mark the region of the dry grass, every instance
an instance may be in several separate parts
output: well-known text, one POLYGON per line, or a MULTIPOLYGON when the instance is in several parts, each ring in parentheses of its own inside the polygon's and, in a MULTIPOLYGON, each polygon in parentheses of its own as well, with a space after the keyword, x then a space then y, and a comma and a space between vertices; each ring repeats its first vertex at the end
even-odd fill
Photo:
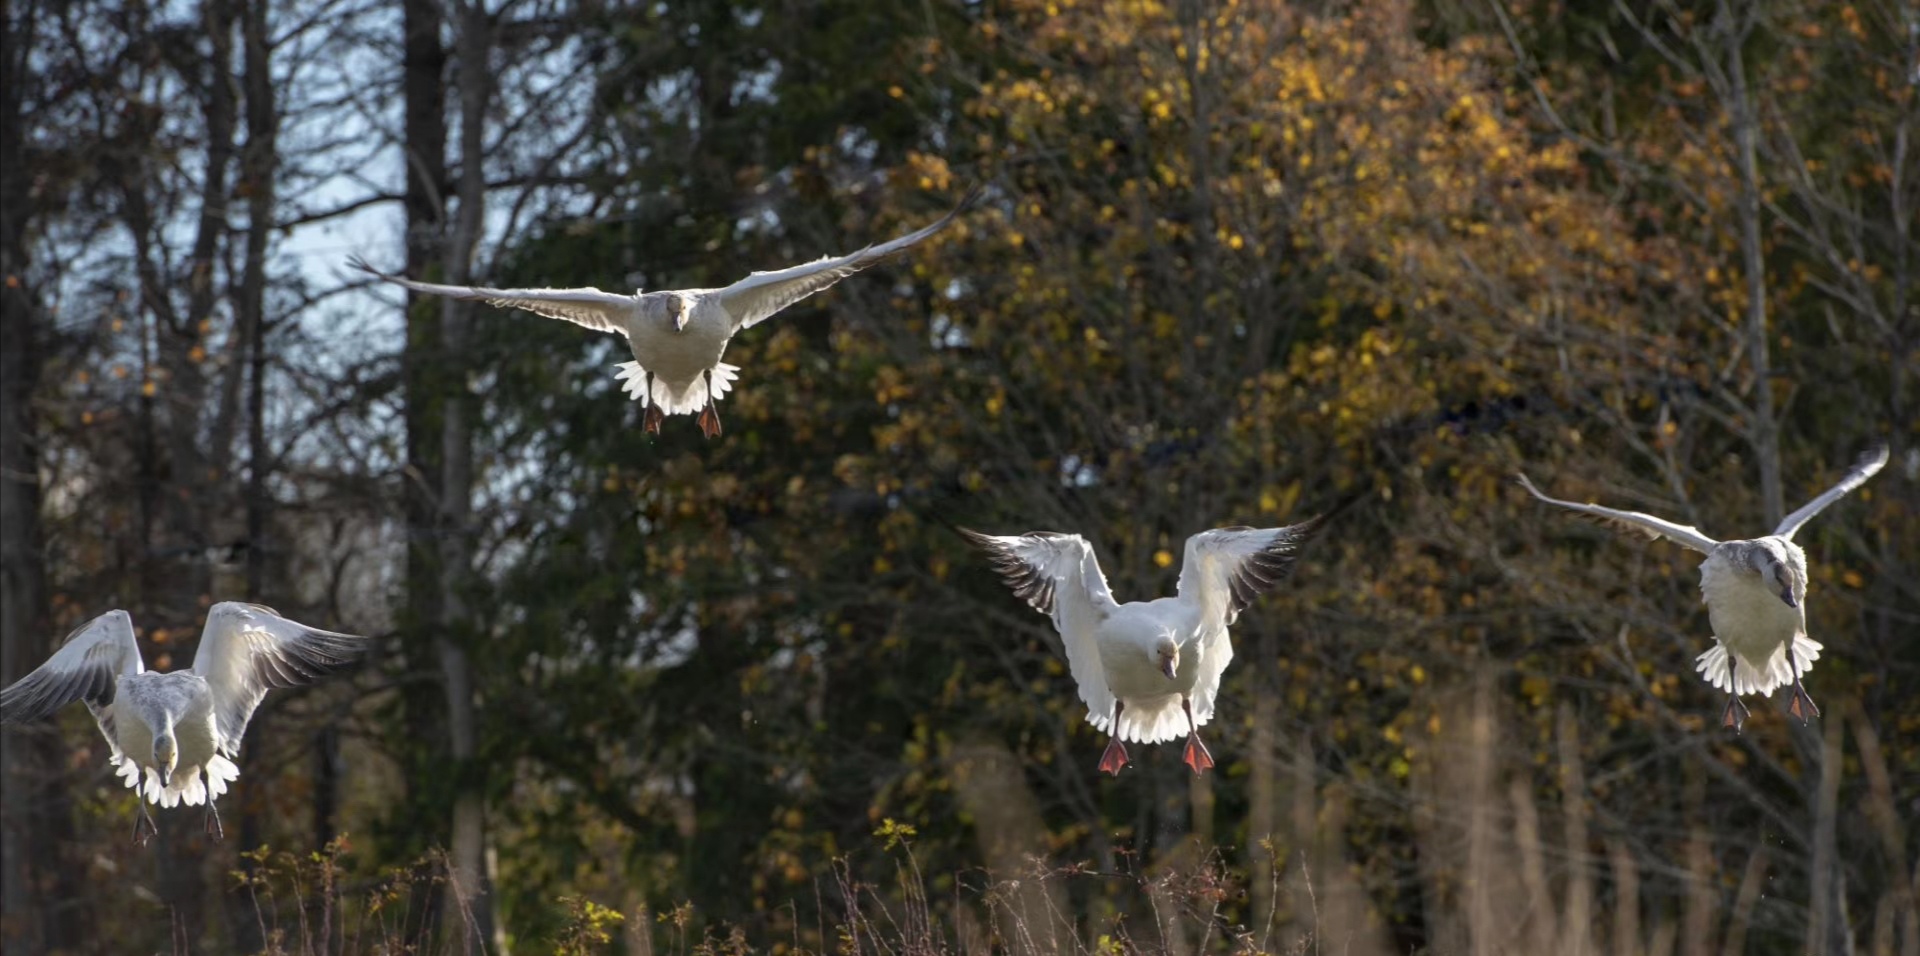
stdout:
MULTIPOLYGON (((1558 713, 1546 761, 1521 764, 1490 679, 1447 695, 1406 781, 1422 924, 1396 933, 1380 910, 1347 829, 1355 799, 1350 781, 1320 779, 1307 743, 1273 765, 1291 804, 1264 815, 1280 829, 1238 852, 1186 841, 1149 864, 1120 851, 1112 864, 1062 863, 1030 852, 1044 836, 1037 809, 1005 794, 1021 794, 1013 755, 986 745, 968 750, 957 796, 974 811, 984 868, 932 882, 923 871, 912 826, 886 820, 862 860, 836 859, 815 883, 814 899, 789 906, 796 924, 758 934, 709 920, 694 901, 660 912, 619 912, 590 900, 565 897, 563 930, 551 940, 515 941, 516 952, 671 956, 1198 956, 1202 954, 1384 956, 1411 951, 1448 956, 1733 956, 1750 952, 1859 953, 1865 956, 1920 956, 1920 871, 1879 737, 1855 706, 1837 706, 1813 736, 1820 757, 1809 807, 1812 845, 1800 851, 1752 842, 1737 846, 1704 824, 1686 825, 1650 855, 1646 838, 1611 821, 1596 826, 1580 725, 1569 709, 1558 713), (1833 834, 1844 822, 1877 835, 1889 873, 1871 911, 1850 914, 1833 834), (1843 821, 1837 781, 1843 767, 1856 767, 1866 783, 1859 821, 1843 821), (871 877, 882 859, 893 863, 889 876, 871 877), (803 909, 814 925, 796 925, 803 909), (1806 875, 1781 879, 1794 866, 1806 875)), ((445 860, 432 856, 360 883, 349 882, 344 839, 306 857, 258 851, 235 883, 252 901, 264 954, 290 956, 465 952, 467 935, 449 898, 445 860), (455 918, 422 912, 428 904, 452 908, 455 918)), ((1706 773, 1687 779, 1677 820, 1706 820, 1706 773)))

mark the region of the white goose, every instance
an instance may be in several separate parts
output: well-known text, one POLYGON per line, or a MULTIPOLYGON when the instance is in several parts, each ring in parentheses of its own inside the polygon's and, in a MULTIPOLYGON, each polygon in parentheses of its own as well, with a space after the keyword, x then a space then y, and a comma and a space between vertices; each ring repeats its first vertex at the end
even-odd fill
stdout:
POLYGON ((191 668, 161 674, 144 670, 130 616, 123 609, 108 612, 79 627, 45 664, 0 692, 0 724, 42 719, 74 700, 84 700, 110 746, 109 764, 141 798, 133 838, 140 843, 157 831, 146 806, 207 805, 206 830, 217 837, 223 833, 214 801, 240 773, 234 763, 249 719, 269 688, 303 685, 338 669, 363 651, 366 638, 305 627, 259 605, 225 601, 211 607, 191 668))
POLYGON ((722 432, 716 402, 730 390, 739 368, 719 361, 733 336, 848 276, 895 256, 942 230, 976 201, 981 192, 976 186, 956 208, 936 222, 911 234, 840 257, 830 256, 782 270, 755 273, 724 288, 675 290, 621 295, 593 288, 557 289, 498 289, 425 283, 377 271, 356 256, 348 262, 356 268, 415 291, 525 310, 596 330, 626 335, 635 361, 617 364, 616 378, 631 397, 644 402, 643 428, 657 435, 665 415, 699 413, 698 423, 709 440, 722 432))
POLYGON ((1707 555, 1700 567, 1702 594, 1716 639, 1715 646, 1697 658, 1697 671, 1709 684, 1730 694, 1722 715, 1723 727, 1740 732, 1749 713, 1739 695, 1758 692, 1766 697, 1782 685, 1793 685, 1787 712, 1806 723, 1820 713, 1800 680, 1819 656, 1823 646, 1807 636, 1804 603, 1808 579, 1805 553, 1791 538, 1804 523, 1876 474, 1888 460, 1888 448, 1881 444, 1859 459, 1837 484, 1782 520, 1771 535, 1749 540, 1715 541, 1695 529, 1646 514, 1557 499, 1544 494, 1522 473, 1517 480, 1536 498, 1657 539, 1663 537, 1707 555))
POLYGON ((1117 604, 1088 542, 1079 535, 1044 532, 999 537, 960 529, 993 557, 996 568, 1017 595, 1054 621, 1091 725, 1113 735, 1097 767, 1115 776, 1130 761, 1123 741, 1158 743, 1186 734, 1183 760, 1197 775, 1215 765, 1197 730, 1212 718, 1221 676, 1233 655, 1227 629, 1257 596, 1271 589, 1291 571, 1298 547, 1313 537, 1344 504, 1325 515, 1288 527, 1260 529, 1237 527, 1198 532, 1186 541, 1177 597, 1117 604))

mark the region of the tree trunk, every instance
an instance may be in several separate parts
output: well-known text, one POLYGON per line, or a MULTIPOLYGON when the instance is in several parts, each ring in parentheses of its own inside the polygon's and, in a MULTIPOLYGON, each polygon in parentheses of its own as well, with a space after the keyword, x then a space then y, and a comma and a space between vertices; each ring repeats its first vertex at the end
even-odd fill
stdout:
MULTIPOLYGON (((438 309, 421 308, 410 294, 403 364, 406 441, 403 508, 408 532, 405 622, 400 630, 406 669, 419 674, 432 653, 440 606, 436 522, 441 478, 438 387, 441 319, 438 309)), ((403 0, 403 72, 406 179, 406 272, 425 275, 436 258, 444 223, 446 52, 441 42, 442 6, 432 0, 403 0)), ((402 693, 408 735, 409 790, 402 832, 415 834, 418 844, 397 849, 414 854, 447 840, 444 822, 437 817, 446 769, 440 760, 444 721, 443 704, 432 686, 413 680, 402 693)), ((421 879, 412 888, 407 936, 414 948, 427 951, 442 917, 441 895, 433 884, 421 879)))
MULTIPOLYGON (((444 297, 442 304, 442 368, 446 374, 442 426, 442 473, 440 511, 441 626, 437 629, 438 651, 446 693, 450 754, 455 767, 451 854, 456 891, 472 919, 473 935, 466 943, 467 952, 482 953, 489 943, 504 951, 504 940, 497 937, 487 870, 483 773, 474 763, 478 750, 478 718, 471 665, 465 645, 475 631, 464 598, 471 589, 472 395, 464 386, 471 313, 470 303, 444 297)), ((457 217, 446 249, 445 274, 455 284, 468 282, 471 258, 480 235, 485 198, 484 164, 486 113, 492 86, 488 63, 490 26, 486 12, 476 0, 458 6, 457 45, 461 130, 457 217)))
POLYGON ((1778 440, 1778 425, 1773 399, 1767 328, 1767 296, 1756 151, 1757 119, 1748 87, 1741 46, 1748 30, 1723 0, 1721 11, 1726 31, 1728 77, 1732 88, 1730 108, 1740 183, 1739 219, 1740 243, 1747 298, 1746 347, 1757 386, 1748 436, 1759 464, 1766 528, 1776 527, 1785 514, 1778 440))
POLYGON ((1268 935, 1275 913, 1277 879, 1275 870, 1276 852, 1286 841, 1275 834, 1277 802, 1277 751, 1276 728, 1283 691, 1277 665, 1277 641, 1271 627, 1260 627, 1254 642, 1251 664, 1256 689, 1249 756, 1248 809, 1247 844, 1245 848, 1254 939, 1263 950, 1272 947, 1268 935))
MULTIPOLYGON (((273 92, 268 31, 268 0, 246 0, 242 14, 246 139, 237 191, 246 198, 248 217, 243 273, 236 313, 245 361, 248 476, 244 494, 245 526, 245 599, 256 602, 265 599, 265 566, 268 550, 266 526, 269 508, 266 481, 271 465, 264 420, 266 256, 273 226, 278 115, 273 92)), ((264 800, 258 797, 267 780, 263 775, 238 780, 240 820, 238 848, 243 855, 264 843, 264 800)), ((254 953, 264 945, 251 904, 231 894, 228 921, 235 950, 254 953)), ((254 720, 256 740, 271 713, 260 711, 254 720)), ((237 381, 237 370, 228 381, 237 381)))
MULTIPOLYGON (((38 429, 31 405, 41 371, 41 310, 28 276, 29 180, 23 139, 28 78, 22 74, 24 51, 33 47, 37 12, 31 3, 11 7, 0 30, 0 212, 0 685, 11 682, 41 664, 57 636, 51 628, 42 543, 38 429)), ((81 912, 73 867, 64 865, 61 848, 72 845, 70 794, 60 771, 60 742, 54 733, 10 731, 0 735, 0 788, 8 797, 0 803, 0 948, 8 952, 62 952, 80 944, 81 912)))

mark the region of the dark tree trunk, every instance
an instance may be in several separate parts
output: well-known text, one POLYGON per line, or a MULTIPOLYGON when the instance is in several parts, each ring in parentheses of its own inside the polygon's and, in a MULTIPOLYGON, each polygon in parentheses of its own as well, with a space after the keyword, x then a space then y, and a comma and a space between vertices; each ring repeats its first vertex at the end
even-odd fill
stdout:
MULTIPOLYGON (((274 217, 278 114, 272 85, 267 0, 245 0, 241 15, 242 24, 246 143, 240 158, 240 175, 236 192, 245 198, 248 216, 244 265, 235 313, 244 356, 248 471, 244 494, 245 528, 245 599, 253 602, 265 601, 265 567, 269 549, 267 526, 270 507, 266 482, 272 463, 265 435, 266 317, 266 261, 274 217)), ((238 847, 242 854, 257 849, 264 841, 267 777, 255 774, 237 780, 235 797, 239 812, 238 847)), ((228 923, 235 950, 254 953, 264 945, 251 903, 232 893, 229 898, 228 923)), ((252 721, 256 740, 272 713, 263 709, 252 721)), ((219 458, 225 460, 221 437, 216 434, 214 448, 219 458)), ((229 375, 228 382, 238 382, 238 372, 229 375)))
MULTIPOLYGON (((423 307, 410 298, 403 363, 406 442, 403 509, 408 532, 406 606, 401 636, 404 667, 419 674, 436 662, 441 604, 437 526, 442 483, 441 382, 447 371, 439 365, 442 323, 439 306, 423 307)), ((441 40, 444 6, 434 0, 403 0, 403 60, 406 244, 406 271, 413 275, 431 274, 440 262, 445 221, 447 54, 441 40)), ((411 680, 404 691, 409 789, 403 832, 411 834, 418 845, 403 848, 412 853, 449 843, 451 822, 446 818, 445 705, 437 687, 411 680)), ((414 945, 425 950, 443 918, 440 895, 431 883, 416 882, 409 912, 418 916, 407 932, 414 945)))
MULTIPOLYGON (((474 630, 465 600, 471 591, 472 395, 463 385, 472 306, 455 299, 442 299, 442 472, 439 524, 441 618, 436 629, 447 711, 449 755, 455 768, 450 855, 455 877, 454 895, 470 916, 472 932, 465 941, 465 952, 481 953, 496 940, 490 885, 485 863, 486 832, 482 768, 477 766, 479 727, 472 668, 466 647, 474 630)), ((461 120, 457 215, 446 248, 445 273, 449 282, 466 283, 473 251, 479 239, 485 202, 484 133, 493 77, 488 68, 490 26, 486 12, 475 0, 457 6, 458 86, 461 120)))
MULTIPOLYGON (((0 162, 0 684, 9 683, 41 664, 57 638, 50 621, 42 539, 38 428, 31 404, 41 372, 44 317, 27 271, 31 208, 24 135, 28 78, 23 59, 34 43, 36 4, 12 3, 0 27, 0 162)), ((0 948, 8 952, 58 952, 78 946, 82 921, 73 867, 63 864, 63 848, 72 844, 70 794, 60 770, 60 745, 56 735, 37 729, 0 733, 0 888, 0 948)))

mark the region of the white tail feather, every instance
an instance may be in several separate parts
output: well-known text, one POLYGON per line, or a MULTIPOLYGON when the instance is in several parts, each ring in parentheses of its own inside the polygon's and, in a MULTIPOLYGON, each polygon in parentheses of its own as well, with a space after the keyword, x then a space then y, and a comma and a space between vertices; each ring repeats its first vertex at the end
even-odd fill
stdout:
POLYGON ((115 768, 114 772, 121 780, 124 786, 133 789, 138 793, 141 789, 141 771, 139 766, 133 761, 124 757, 119 753, 114 753, 109 759, 110 764, 115 768))
POLYGON ((205 767, 205 771, 208 781, 209 799, 217 798, 227 792, 230 783, 239 777, 238 767, 224 756, 217 754, 210 758, 205 767))
MULTIPOLYGON (((225 757, 217 754, 210 758, 204 767, 183 768, 174 774, 171 785, 162 787, 157 770, 145 767, 144 786, 138 787, 144 800, 164 808, 170 808, 181 805, 196 806, 205 804, 225 793, 239 774, 238 767, 225 757)), ((134 779, 125 768, 133 768, 133 774, 138 775, 140 768, 134 767, 132 761, 124 761, 119 772, 130 786, 135 786, 134 779)))
MULTIPOLYGON (((1122 709, 1117 734, 1111 728, 1111 714, 1089 711, 1087 719, 1096 729, 1113 734, 1124 742, 1156 743, 1184 738, 1190 732, 1186 713, 1181 704, 1181 696, 1174 694, 1141 702, 1129 700, 1122 709)), ((1211 715, 1202 715, 1196 708, 1194 726, 1204 726, 1211 715)))
POLYGON ((1756 693, 1770 697, 1772 690, 1792 684, 1796 670, 1803 677, 1819 657, 1823 646, 1802 634, 1794 636, 1791 646, 1793 661, 1789 663, 1787 646, 1779 647, 1764 661, 1757 665, 1739 656, 1733 656, 1732 677, 1729 681, 1727 664, 1729 653, 1725 646, 1718 643, 1697 658, 1696 670, 1712 687, 1742 695, 1756 693))
MULTIPOLYGON (((708 405, 707 375, 703 373, 690 382, 677 387, 656 377, 653 382, 653 399, 666 415, 695 414, 708 405)), ((621 381, 623 390, 635 402, 645 398, 646 370, 636 362, 624 362, 616 365, 616 380, 621 381)), ((738 367, 725 363, 719 363, 712 367, 713 395, 715 401, 723 398, 730 391, 739 371, 738 367)))

